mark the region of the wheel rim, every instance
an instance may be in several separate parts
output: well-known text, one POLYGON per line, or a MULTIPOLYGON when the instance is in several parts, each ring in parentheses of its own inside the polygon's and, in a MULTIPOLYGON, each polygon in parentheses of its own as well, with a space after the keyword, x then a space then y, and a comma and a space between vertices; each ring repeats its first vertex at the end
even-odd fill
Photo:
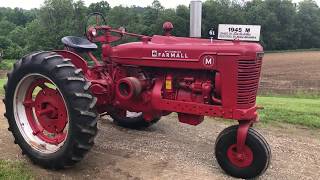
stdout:
POLYGON ((16 88, 14 96, 14 112, 15 120, 20 132, 24 139, 33 149, 46 154, 53 153, 59 150, 65 142, 68 134, 69 120, 68 112, 65 101, 58 87, 46 76, 39 74, 29 74, 20 81, 16 88))
POLYGON ((227 151, 227 156, 230 162, 237 167, 242 168, 243 168, 247 167, 251 165, 253 161, 253 153, 251 149, 247 146, 245 145, 242 151, 243 152, 238 153, 237 150, 237 146, 238 145, 234 144, 230 146, 227 151))

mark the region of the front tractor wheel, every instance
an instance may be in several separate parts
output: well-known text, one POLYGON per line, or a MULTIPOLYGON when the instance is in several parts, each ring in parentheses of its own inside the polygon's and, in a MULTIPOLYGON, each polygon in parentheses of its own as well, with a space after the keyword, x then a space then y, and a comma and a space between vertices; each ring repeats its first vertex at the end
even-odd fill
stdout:
POLYGON ((16 62, 11 73, 8 74, 8 82, 5 88, 5 97, 4 101, 6 108, 5 116, 8 118, 9 128, 15 139, 15 143, 19 145, 23 153, 27 155, 33 162, 47 168, 59 169, 71 166, 80 161, 93 145, 93 140, 97 132, 97 115, 94 107, 95 99, 88 90, 90 84, 85 80, 83 75, 79 69, 75 69, 74 65, 68 60, 57 54, 52 52, 39 52, 27 56, 16 62))
POLYGON ((230 175, 234 177, 240 178, 249 179, 257 177, 265 172, 269 165, 270 160, 271 156, 271 151, 269 146, 265 139, 258 132, 251 128, 249 129, 246 140, 245 145, 241 153, 237 153, 237 146, 236 142, 237 132, 239 126, 232 126, 223 130, 219 135, 216 141, 215 150, 215 155, 218 163, 225 172, 230 175))

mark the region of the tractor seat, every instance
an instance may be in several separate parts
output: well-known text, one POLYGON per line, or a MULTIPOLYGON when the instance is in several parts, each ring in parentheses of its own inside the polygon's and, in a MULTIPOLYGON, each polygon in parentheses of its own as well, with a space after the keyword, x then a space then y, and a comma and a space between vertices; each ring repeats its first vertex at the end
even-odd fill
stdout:
POLYGON ((93 51, 97 49, 98 47, 97 45, 84 38, 72 36, 65 36, 67 37, 63 37, 62 40, 61 40, 64 45, 73 49, 78 52, 84 52, 93 51))

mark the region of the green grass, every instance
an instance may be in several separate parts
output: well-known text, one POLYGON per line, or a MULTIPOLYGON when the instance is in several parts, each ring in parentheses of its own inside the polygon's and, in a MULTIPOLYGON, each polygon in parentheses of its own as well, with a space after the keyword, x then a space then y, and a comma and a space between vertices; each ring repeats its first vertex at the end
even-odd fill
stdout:
POLYGON ((307 99, 320 99, 320 92, 318 91, 314 91, 300 90, 296 90, 296 91, 289 93, 283 94, 270 91, 266 91, 262 92, 259 93, 259 96, 268 97, 279 97, 290 98, 307 99))
POLYGON ((34 179, 28 168, 24 163, 17 161, 0 160, 0 179, 17 180, 25 180, 34 179))
POLYGON ((13 66, 13 65, 15 62, 15 60, 5 59, 1 60, 0 61, 0 70, 11 70, 13 66))
POLYGON ((275 122, 281 122, 300 125, 317 128, 320 128, 320 98, 308 99, 299 98, 283 97, 261 97, 261 96, 257 98, 257 103, 265 108, 260 112, 261 121, 266 123, 275 122))

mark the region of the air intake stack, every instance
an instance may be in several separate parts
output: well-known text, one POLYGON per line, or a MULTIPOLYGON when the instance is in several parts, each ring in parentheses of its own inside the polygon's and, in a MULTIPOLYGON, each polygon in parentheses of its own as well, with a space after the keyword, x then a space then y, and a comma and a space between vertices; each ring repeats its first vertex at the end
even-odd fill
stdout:
POLYGON ((190 37, 201 37, 201 31, 202 13, 202 1, 200 0, 192 0, 190 3, 190 37))

